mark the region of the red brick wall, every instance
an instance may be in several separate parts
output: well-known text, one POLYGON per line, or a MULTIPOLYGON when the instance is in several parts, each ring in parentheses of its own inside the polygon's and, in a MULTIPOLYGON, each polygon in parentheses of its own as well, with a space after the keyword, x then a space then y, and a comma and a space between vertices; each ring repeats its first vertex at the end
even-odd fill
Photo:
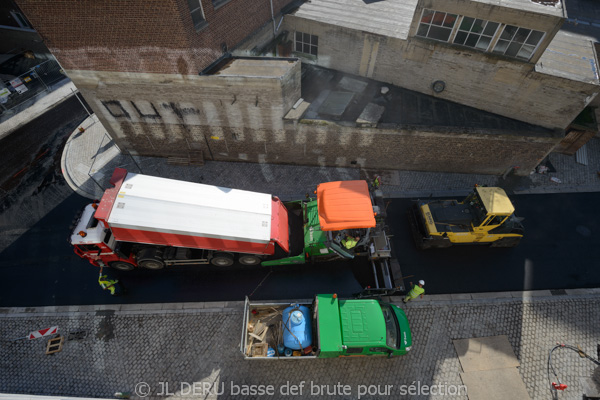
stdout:
MULTIPOLYGON (((254 31, 269 21, 271 17, 270 0, 232 0, 215 10, 211 0, 202 0, 207 27, 198 32, 194 28, 186 0, 52 0, 16 0, 20 7, 65 69, 134 72, 196 74, 222 55, 221 44, 225 43, 230 49, 254 31)), ((273 0, 275 16, 289 0, 273 0)))

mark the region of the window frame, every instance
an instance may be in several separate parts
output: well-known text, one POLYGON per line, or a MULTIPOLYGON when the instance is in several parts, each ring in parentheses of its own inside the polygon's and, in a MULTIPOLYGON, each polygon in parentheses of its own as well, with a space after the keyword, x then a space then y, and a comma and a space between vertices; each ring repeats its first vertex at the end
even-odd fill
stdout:
POLYGON ((14 21, 18 24, 21 29, 30 30, 34 30, 33 28, 27 19, 24 14, 19 11, 13 10, 11 10, 10 13, 14 21))
POLYGON ((422 11, 421 15, 417 29, 416 36, 422 37, 438 41, 445 42, 449 42, 452 37, 455 30, 456 23, 460 16, 459 14, 453 14, 445 12, 424 8, 422 11), (429 34, 431 31, 431 27, 439 28, 444 29, 449 29, 448 39, 444 40, 437 38, 429 36, 429 34), (436 14, 442 14, 443 12, 444 16, 441 25, 436 24, 433 22, 435 18, 436 14), (431 11, 433 14, 431 22, 423 22, 423 19, 425 16, 426 11, 431 11), (452 22, 452 26, 445 26, 446 19, 450 15, 454 15, 454 21, 452 22), (427 32, 423 35, 419 35, 419 31, 421 30, 421 25, 427 26, 427 32))
POLYGON ((196 31, 199 31, 203 29, 207 24, 205 14, 203 9, 202 0, 187 0, 189 12, 192 19, 192 24, 193 24, 196 31), (198 11, 200 13, 202 20, 197 22, 195 21, 194 14, 194 13, 198 11), (199 6, 193 9, 192 8, 192 4, 189 4, 192 2, 197 2, 199 6))
POLYGON ((231 1, 232 0, 211 0, 213 6, 215 10, 219 9, 220 8, 231 1))
POLYGON ((498 38, 492 50, 492 53, 501 55, 515 59, 524 60, 529 61, 534 55, 545 38, 547 32, 540 31, 530 28, 519 26, 507 24, 503 24, 502 29, 500 33, 498 33, 498 38), (529 30, 527 36, 522 43, 514 40, 520 30, 529 30), (533 49, 527 58, 517 56, 525 46, 533 46, 533 49), (501 37, 508 27, 512 27, 516 28, 515 32, 511 36, 509 40, 501 37), (535 32, 542 34, 535 45, 526 42, 531 36, 535 32), (515 55, 508 55, 506 54, 513 43, 521 44, 515 55), (504 51, 502 52, 495 50, 501 41, 508 43, 504 51))
POLYGON ((318 58, 318 39, 319 39, 318 35, 314 35, 309 33, 298 31, 294 31, 294 52, 299 53, 311 57, 318 58), (304 51, 305 46, 308 46, 309 51, 308 53, 304 51), (300 43, 302 49, 298 50, 298 43, 300 43), (305 42, 306 35, 308 35, 308 42, 305 42), (302 36, 300 40, 298 38, 298 33, 302 36), (313 44, 313 37, 316 41, 316 44, 313 44), (314 48, 315 52, 314 55, 311 50, 314 48))
POLYGON ((456 31, 452 38, 451 44, 468 47, 473 49, 482 51, 486 52, 490 52, 490 48, 497 40, 495 41, 497 35, 499 31, 503 24, 498 22, 486 20, 480 18, 476 18, 460 15, 460 21, 457 25, 456 31), (470 27, 468 32, 460 28, 461 27, 466 17, 473 20, 470 27), (485 49, 478 47, 477 46, 481 40, 482 36, 490 39, 490 40, 485 49), (473 29, 477 21, 481 21, 485 23, 483 27, 481 32, 474 32, 473 29), (492 35, 484 34, 485 31, 490 23, 493 24, 497 24, 492 35), (477 41, 474 46, 471 46, 466 43, 471 35, 478 35, 477 41), (457 43, 456 41, 457 37, 461 32, 466 34, 465 38, 464 43, 457 43))
POLYGON ((426 8, 423 8, 414 35, 415 37, 433 40, 467 48, 473 50, 491 54, 498 55, 521 61, 530 62, 538 52, 540 45, 545 39, 547 32, 521 26, 512 25, 496 21, 482 19, 454 13, 426 8), (446 40, 430 36, 431 26, 451 30, 446 40), (468 32, 460 28, 466 17, 473 20, 468 32), (530 31, 522 42, 514 41, 519 31, 530 31), (514 33, 509 39, 501 38, 508 27, 516 28, 514 33), (484 24, 480 33, 472 31, 477 21, 482 21, 484 24), (488 34, 484 34, 490 23, 497 25, 492 36, 488 34), (512 44, 520 46, 513 56, 506 54, 512 44), (485 49, 477 47, 483 37, 490 40, 485 49), (478 35, 477 40, 473 46, 466 44, 471 35, 478 35), (440 25, 434 22, 437 16, 436 13, 445 15, 440 25), (495 51, 500 42, 504 42, 508 43, 503 51, 495 51), (445 25, 448 15, 456 17, 452 25, 445 25), (541 35, 534 44, 528 42, 534 33, 537 37, 540 33, 541 35), (527 57, 519 56, 523 49, 531 50, 527 57), (455 42, 459 35, 465 34, 463 42, 455 42), (428 23, 422 20, 427 17, 426 13, 431 13, 431 19, 428 23), (428 28, 423 33, 423 27, 428 28))

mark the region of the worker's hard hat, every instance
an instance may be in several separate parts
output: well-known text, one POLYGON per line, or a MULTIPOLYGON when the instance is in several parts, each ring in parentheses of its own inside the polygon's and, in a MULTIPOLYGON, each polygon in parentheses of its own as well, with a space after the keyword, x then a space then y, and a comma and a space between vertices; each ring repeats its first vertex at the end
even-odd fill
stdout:
POLYGON ((419 283, 421 285, 425 285, 425 284, 424 280, 420 280, 419 283))

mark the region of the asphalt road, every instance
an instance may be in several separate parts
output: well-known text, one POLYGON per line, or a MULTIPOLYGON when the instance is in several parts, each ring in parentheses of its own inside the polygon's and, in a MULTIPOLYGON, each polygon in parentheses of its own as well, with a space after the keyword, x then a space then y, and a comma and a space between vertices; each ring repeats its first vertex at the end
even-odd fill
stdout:
MULTIPOLYGON (((77 98, 73 96, 58 105, 54 108, 24 126, 17 129, 8 136, 0 140, 0 152, 2 159, 0 166, 0 188, 6 191, 10 191, 18 185, 29 170, 36 168, 49 156, 56 154, 56 149, 61 148, 69 135, 87 115, 77 98)), ((57 157, 60 159, 60 152, 57 157)))
POLYGON ((600 215, 597 208, 600 201, 600 193, 580 193, 574 194, 530 195, 511 196, 516 209, 516 215, 524 218, 525 236, 516 248, 492 248, 485 246, 457 246, 446 249, 415 250, 406 215, 411 201, 406 199, 394 199, 388 209, 388 215, 393 231, 392 245, 399 260, 404 276, 414 276, 406 281, 426 280, 426 293, 462 293, 596 287, 600 286, 600 215))
POLYGON ((128 293, 121 297, 112 297, 98 286, 98 269, 76 255, 67 240, 70 225, 74 216, 89 200, 73 193, 0 254, 0 269, 6 282, 10 282, 0 293, 0 306, 27 306, 126 303, 152 303, 206 301, 244 300, 245 295, 252 295, 252 299, 306 298, 321 292, 336 292, 345 297, 361 290, 361 286, 355 281, 352 265, 345 263, 334 263, 266 268, 235 265, 227 268, 220 268, 209 265, 171 267, 156 271, 142 269, 126 272, 109 270, 114 276, 122 281, 128 293))
MULTIPOLYGON (((0 254, 0 268, 5 284, 0 294, 0 306, 24 306, 120 303, 150 303, 241 300, 248 294, 254 299, 308 298, 319 292, 335 292, 344 297, 360 291, 361 287, 367 284, 362 278, 370 276, 370 266, 365 263, 326 263, 302 266, 264 267, 233 266, 228 268, 205 266, 173 267, 158 271, 142 270, 114 273, 126 286, 128 293, 121 297, 112 297, 101 290, 97 283, 98 269, 75 255, 66 240, 73 215, 89 201, 73 193, 0 254)), ((387 209, 393 234, 392 243, 405 276, 415 275, 406 281, 425 279, 427 294, 586 287, 600 286, 600 271, 597 253, 599 223, 595 206, 600 200, 600 193, 580 194, 512 196, 519 216, 525 217, 526 236, 518 247, 509 249, 469 246, 421 251, 415 249, 405 216, 411 202, 406 199, 394 199, 387 209)))
MULTIPOLYGON (((0 295, 0 306, 25 306, 121 303, 150 303, 243 300, 247 295, 254 299, 310 298, 316 293, 337 293, 342 297, 347 297, 372 284, 371 266, 364 261, 323 263, 299 266, 261 267, 234 266, 227 268, 208 266, 173 267, 158 271, 140 269, 129 272, 113 272, 129 290, 126 296, 116 298, 101 290, 97 282, 98 269, 74 254, 67 240, 70 225, 75 215, 89 200, 73 193, 60 174, 60 156, 67 137, 86 116, 77 99, 72 98, 0 142, 0 157, 3 161, 0 176, 6 190, 0 196, 0 271, 4 283, 0 295)), ((406 282, 425 279, 427 294, 540 289, 557 289, 600 286, 598 213, 595 206, 600 203, 600 193, 579 194, 512 196, 518 215, 525 218, 526 235, 518 247, 510 249, 468 246, 420 251, 413 244, 406 215, 411 203, 409 199, 393 199, 388 208, 388 222, 393 233, 392 244, 404 275, 409 277, 406 282)))

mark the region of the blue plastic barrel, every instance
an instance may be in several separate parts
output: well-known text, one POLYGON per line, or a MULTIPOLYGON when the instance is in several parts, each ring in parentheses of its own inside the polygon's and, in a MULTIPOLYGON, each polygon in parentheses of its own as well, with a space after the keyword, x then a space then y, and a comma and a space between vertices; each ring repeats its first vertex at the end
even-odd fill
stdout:
POLYGON ((312 332, 310 314, 309 308, 305 306, 290 306, 284 310, 282 315, 283 323, 283 341, 286 348, 298 350, 308 347, 312 345, 312 332))

